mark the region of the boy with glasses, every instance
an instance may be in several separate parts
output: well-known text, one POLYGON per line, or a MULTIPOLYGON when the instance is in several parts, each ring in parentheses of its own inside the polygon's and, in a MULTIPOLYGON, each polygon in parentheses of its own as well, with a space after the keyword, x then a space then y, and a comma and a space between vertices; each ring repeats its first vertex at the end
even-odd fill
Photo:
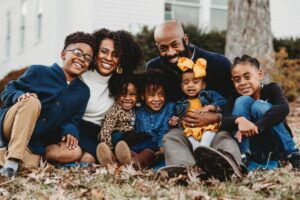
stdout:
POLYGON ((49 67, 41 65, 32 65, 18 80, 9 82, 1 95, 4 106, 0 108, 0 165, 3 166, 1 173, 2 176, 11 177, 15 176, 18 169, 19 164, 23 163, 25 167, 32 166, 38 166, 41 155, 45 153, 45 148, 48 144, 55 143, 66 146, 66 150, 69 151, 69 157, 64 159, 67 163, 77 160, 81 155, 81 149, 77 146, 79 137, 78 124, 82 117, 86 107, 89 97, 89 88, 78 77, 87 70, 93 59, 94 52, 96 52, 95 40, 93 36, 87 33, 81 32, 76 32, 66 36, 64 47, 60 56, 63 62, 61 67, 56 63, 49 67))

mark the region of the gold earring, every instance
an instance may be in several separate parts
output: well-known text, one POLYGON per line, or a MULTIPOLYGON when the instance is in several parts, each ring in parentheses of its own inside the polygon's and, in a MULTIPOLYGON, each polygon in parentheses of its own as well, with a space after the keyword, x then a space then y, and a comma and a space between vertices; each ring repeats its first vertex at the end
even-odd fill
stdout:
POLYGON ((122 74, 123 70, 121 66, 118 66, 116 70, 116 71, 118 74, 122 74))

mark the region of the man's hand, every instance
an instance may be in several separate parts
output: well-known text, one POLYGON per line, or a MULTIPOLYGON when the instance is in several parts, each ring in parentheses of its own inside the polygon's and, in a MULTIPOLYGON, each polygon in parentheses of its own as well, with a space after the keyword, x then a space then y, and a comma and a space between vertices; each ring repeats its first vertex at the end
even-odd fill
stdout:
POLYGON ((38 97, 36 93, 32 93, 26 92, 28 93, 25 93, 18 97, 17 101, 19 102, 20 101, 27 98, 33 97, 38 98, 38 97))
POLYGON ((190 110, 188 110, 183 120, 183 121, 187 127, 192 127, 190 128, 197 127, 201 127, 206 126, 210 124, 219 123, 220 119, 220 118, 219 114, 211 112, 206 112, 200 113, 196 111, 190 110))
POLYGON ((65 142, 67 147, 70 149, 72 149, 76 148, 78 144, 78 140, 73 136, 70 134, 68 134, 64 136, 63 135, 62 142, 65 142))
POLYGON ((169 121, 169 125, 172 126, 176 126, 178 124, 178 120, 179 118, 175 116, 172 116, 169 121))
MULTIPOLYGON (((241 138, 243 136, 251 137, 252 136, 258 134, 258 129, 256 125, 250 121, 243 117, 238 117, 235 121, 235 122, 238 126, 238 131, 236 135, 241 138), (240 135, 242 136, 239 136, 240 135)), ((238 137, 237 139, 239 139, 238 137)))
POLYGON ((196 110, 192 110, 194 113, 199 114, 206 112, 215 112, 216 111, 216 107, 213 105, 209 105, 205 106, 201 108, 196 110))

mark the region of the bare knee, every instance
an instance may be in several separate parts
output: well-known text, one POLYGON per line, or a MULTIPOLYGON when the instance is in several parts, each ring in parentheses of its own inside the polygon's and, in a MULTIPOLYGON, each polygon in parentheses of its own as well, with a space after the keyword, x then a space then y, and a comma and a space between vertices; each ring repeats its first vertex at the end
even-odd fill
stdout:
POLYGON ((70 150, 64 143, 60 143, 58 144, 54 144, 47 146, 44 156, 44 159, 51 162, 68 163, 77 161, 81 158, 82 154, 82 151, 80 147, 79 146, 75 148, 70 150))
POLYGON ((89 153, 87 152, 83 152, 83 153, 79 161, 81 162, 90 163, 95 163, 96 161, 95 157, 89 153))

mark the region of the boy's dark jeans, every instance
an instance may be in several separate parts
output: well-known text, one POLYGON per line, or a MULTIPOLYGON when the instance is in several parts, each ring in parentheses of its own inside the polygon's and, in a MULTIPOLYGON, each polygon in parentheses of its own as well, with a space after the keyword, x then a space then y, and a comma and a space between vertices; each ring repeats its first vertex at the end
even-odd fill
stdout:
MULTIPOLYGON (((283 154, 285 157, 290 154, 299 151, 293 139, 288 131, 285 127, 283 123, 281 122, 271 128, 271 135, 264 133, 260 133, 257 135, 250 137, 242 137, 242 142, 238 143, 240 148, 241 153, 246 153, 250 154, 255 161, 260 162, 265 162, 269 159, 270 152, 275 152, 279 155, 275 156, 280 158, 280 154, 283 154)), ((270 103, 260 100, 255 101, 255 100, 248 96, 242 96, 237 98, 233 109, 232 115, 242 116, 253 122, 254 122, 262 118, 263 116, 272 106, 270 103)))

